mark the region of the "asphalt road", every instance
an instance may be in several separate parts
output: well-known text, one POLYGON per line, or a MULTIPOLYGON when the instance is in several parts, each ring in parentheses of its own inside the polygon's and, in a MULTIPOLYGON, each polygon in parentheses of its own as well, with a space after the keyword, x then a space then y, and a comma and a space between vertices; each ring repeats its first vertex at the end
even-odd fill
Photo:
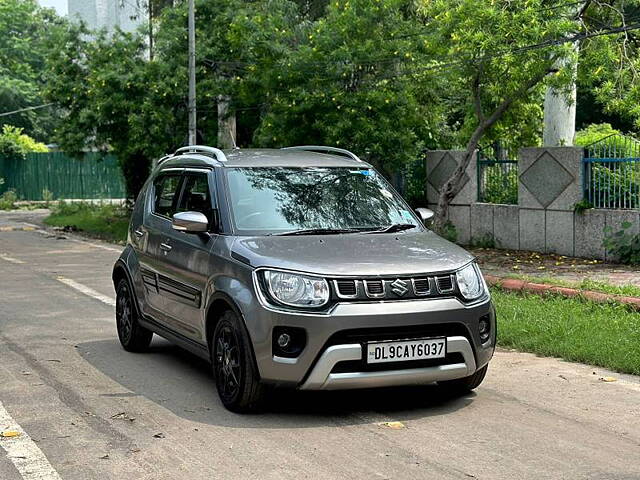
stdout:
POLYGON ((616 374, 597 368, 514 352, 497 352, 485 382, 476 392, 462 398, 447 398, 434 386, 406 389, 321 393, 278 392, 265 413, 243 416, 230 413, 219 403, 207 364, 156 337, 150 354, 130 354, 121 349, 116 338, 110 269, 120 250, 110 245, 47 234, 23 222, 21 215, 0 214, 0 430, 22 428, 19 438, 0 438, 0 480, 43 480, 219 478, 296 479, 378 478, 463 479, 640 479, 640 378, 616 374), (616 377, 616 382, 603 382, 600 377, 616 377), (402 422, 393 429, 384 422, 402 422))

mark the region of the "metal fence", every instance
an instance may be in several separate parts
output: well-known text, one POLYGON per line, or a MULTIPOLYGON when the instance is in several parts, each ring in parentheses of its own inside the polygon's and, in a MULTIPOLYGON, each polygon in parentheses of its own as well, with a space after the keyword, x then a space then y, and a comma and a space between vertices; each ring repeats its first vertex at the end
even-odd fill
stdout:
POLYGON ((585 198, 594 208, 631 209, 640 209, 640 141, 630 137, 613 134, 585 147, 585 156, 583 160, 584 170, 584 186, 585 198))
POLYGON ((0 156, 0 178, 4 178, 4 184, 0 185, 0 194, 9 189, 14 189, 20 200, 44 200, 43 192, 49 191, 54 199, 118 199, 125 198, 125 189, 123 176, 114 156, 91 152, 84 154, 83 158, 73 158, 62 152, 51 152, 47 153, 30 153, 25 156, 0 156))
POLYGON ((517 156, 512 153, 509 149, 505 148, 498 143, 478 148, 477 161, 478 187, 478 201, 484 203, 507 204, 518 204, 518 175, 517 156))

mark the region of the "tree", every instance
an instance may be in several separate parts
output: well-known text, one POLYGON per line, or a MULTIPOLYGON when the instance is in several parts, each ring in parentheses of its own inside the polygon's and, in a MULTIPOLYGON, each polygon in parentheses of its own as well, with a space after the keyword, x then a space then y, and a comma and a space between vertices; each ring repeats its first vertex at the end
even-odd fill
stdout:
MULTIPOLYGON (((67 25, 61 41, 49 58, 46 95, 49 100, 58 103, 62 110, 62 121, 56 135, 62 148, 69 152, 79 152, 87 148, 113 152, 117 156, 125 177, 128 198, 135 198, 148 175, 152 160, 185 144, 187 139, 187 18, 186 4, 164 9, 159 18, 154 60, 146 58, 146 41, 143 35, 127 33, 117 30, 113 33, 97 32, 92 37, 83 25, 67 25)), ((297 12, 295 4, 283 0, 249 3, 238 0, 202 0, 197 3, 198 75, 198 131, 200 142, 214 144, 217 133, 217 97, 224 93, 254 104, 264 97, 262 88, 256 84, 251 69, 237 69, 235 60, 265 68, 273 64, 272 58, 284 49, 282 42, 288 37, 280 32, 291 30, 288 19, 297 12)))
POLYGON ((34 139, 23 133, 23 129, 4 124, 0 136, 0 155, 23 156, 27 153, 32 152, 47 152, 48 148, 42 143, 37 142, 34 139))
POLYGON ((399 0, 383 0, 373 3, 366 0, 330 2, 326 9, 325 15, 312 22, 300 25, 304 34, 300 43, 271 70, 262 72, 267 76, 261 83, 268 85, 264 115, 256 134, 256 142, 262 145, 323 144, 349 147, 377 166, 388 176, 405 168, 408 162, 417 158, 425 144, 441 131, 442 109, 434 100, 434 87, 416 84, 411 76, 399 75, 399 69, 406 63, 412 64, 419 62, 423 47, 416 40, 421 25, 417 21, 410 2, 399 0))
POLYGON ((127 192, 130 198, 134 198, 148 175, 151 159, 165 152, 167 148, 180 145, 179 136, 175 130, 176 120, 166 121, 174 106, 175 116, 180 117, 178 94, 173 87, 178 85, 178 79, 156 62, 148 64, 145 59, 146 44, 140 36, 117 31, 112 34, 102 32, 92 39, 83 25, 68 25, 61 46, 50 55, 46 97, 61 106, 63 114, 56 136, 62 148, 71 153, 91 149, 114 152, 117 156, 125 177, 127 192))
MULTIPOLYGON (((53 10, 39 7, 35 0, 0 0, 0 113, 14 111, 45 104, 41 92, 43 87, 45 63, 47 57, 50 39, 54 38, 65 23, 53 10)), ((23 129, 30 135, 42 140, 49 140, 55 124, 54 109, 39 109, 37 110, 25 110, 8 116, 0 117, 0 126, 5 122, 23 129)))
MULTIPOLYGON (((558 92, 568 92, 574 82, 574 68, 577 57, 573 46, 576 41, 584 40, 595 34, 592 28, 582 27, 577 34, 574 15, 566 15, 558 11, 558 6, 543 0, 531 0, 524 2, 487 2, 483 0, 423 0, 420 6, 429 27, 425 34, 433 48, 433 58, 439 59, 439 65, 446 67, 448 77, 466 87, 463 104, 467 111, 461 129, 467 138, 464 159, 441 188, 434 223, 435 228, 441 230, 446 222, 449 204, 463 186, 464 173, 481 140, 502 124, 510 111, 525 108, 532 103, 540 105, 543 86, 550 85, 558 92)), ((623 63, 623 76, 631 75, 623 63)), ((606 26, 598 29, 605 34, 610 28, 606 26)), ((580 52, 587 50, 587 43, 583 42, 580 52)), ((594 4, 593 9, 602 8, 594 4)))

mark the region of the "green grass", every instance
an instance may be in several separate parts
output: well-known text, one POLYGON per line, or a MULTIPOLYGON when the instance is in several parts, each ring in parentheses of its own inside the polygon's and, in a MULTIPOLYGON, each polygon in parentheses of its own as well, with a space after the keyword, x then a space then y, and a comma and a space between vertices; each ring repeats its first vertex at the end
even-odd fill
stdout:
POLYGON ((126 242, 129 219, 129 211, 121 206, 106 204, 70 203, 60 202, 52 208, 52 214, 43 221, 47 224, 58 227, 70 227, 79 231, 86 235, 112 242, 119 243, 126 242))
POLYGON ((640 297, 640 287, 633 285, 614 285, 599 281, 588 279, 584 279, 579 282, 573 282, 557 278, 551 277, 516 274, 509 274, 506 278, 513 278, 530 282, 580 289, 625 296, 636 297, 640 297))
POLYGON ((492 293, 498 314, 498 342, 500 346, 599 366, 625 373, 640 375, 640 313, 634 313, 624 306, 611 303, 601 304, 580 299, 549 295, 542 296, 527 294, 509 293, 498 288, 493 288, 492 293))

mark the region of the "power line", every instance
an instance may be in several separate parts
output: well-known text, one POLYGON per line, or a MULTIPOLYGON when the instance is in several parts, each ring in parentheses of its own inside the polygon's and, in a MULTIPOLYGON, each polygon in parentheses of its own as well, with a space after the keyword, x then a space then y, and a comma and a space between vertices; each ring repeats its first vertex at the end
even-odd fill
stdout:
POLYGON ((0 117, 8 116, 11 115, 24 112, 26 111, 30 111, 40 109, 54 105, 53 101, 52 103, 49 103, 37 106, 27 107, 20 109, 8 112, 0 113, 0 117))
MULTIPOLYGON (((495 58, 513 54, 518 55, 529 51, 547 48, 568 43, 572 43, 596 37, 617 34, 640 29, 640 22, 629 25, 618 27, 610 27, 606 29, 594 32, 588 32, 571 36, 548 40, 519 47, 479 56, 445 63, 439 63, 432 65, 422 67, 418 70, 435 70, 463 64, 478 63, 495 58)), ((401 62, 405 63, 406 59, 402 57, 388 57, 359 62, 351 62, 347 60, 324 60, 303 62, 302 66, 315 66, 338 65, 356 67, 362 67, 383 66, 387 64, 401 62)), ((215 68, 217 66, 228 66, 232 68, 241 69, 254 64, 253 62, 203 59, 207 65, 215 68)))

